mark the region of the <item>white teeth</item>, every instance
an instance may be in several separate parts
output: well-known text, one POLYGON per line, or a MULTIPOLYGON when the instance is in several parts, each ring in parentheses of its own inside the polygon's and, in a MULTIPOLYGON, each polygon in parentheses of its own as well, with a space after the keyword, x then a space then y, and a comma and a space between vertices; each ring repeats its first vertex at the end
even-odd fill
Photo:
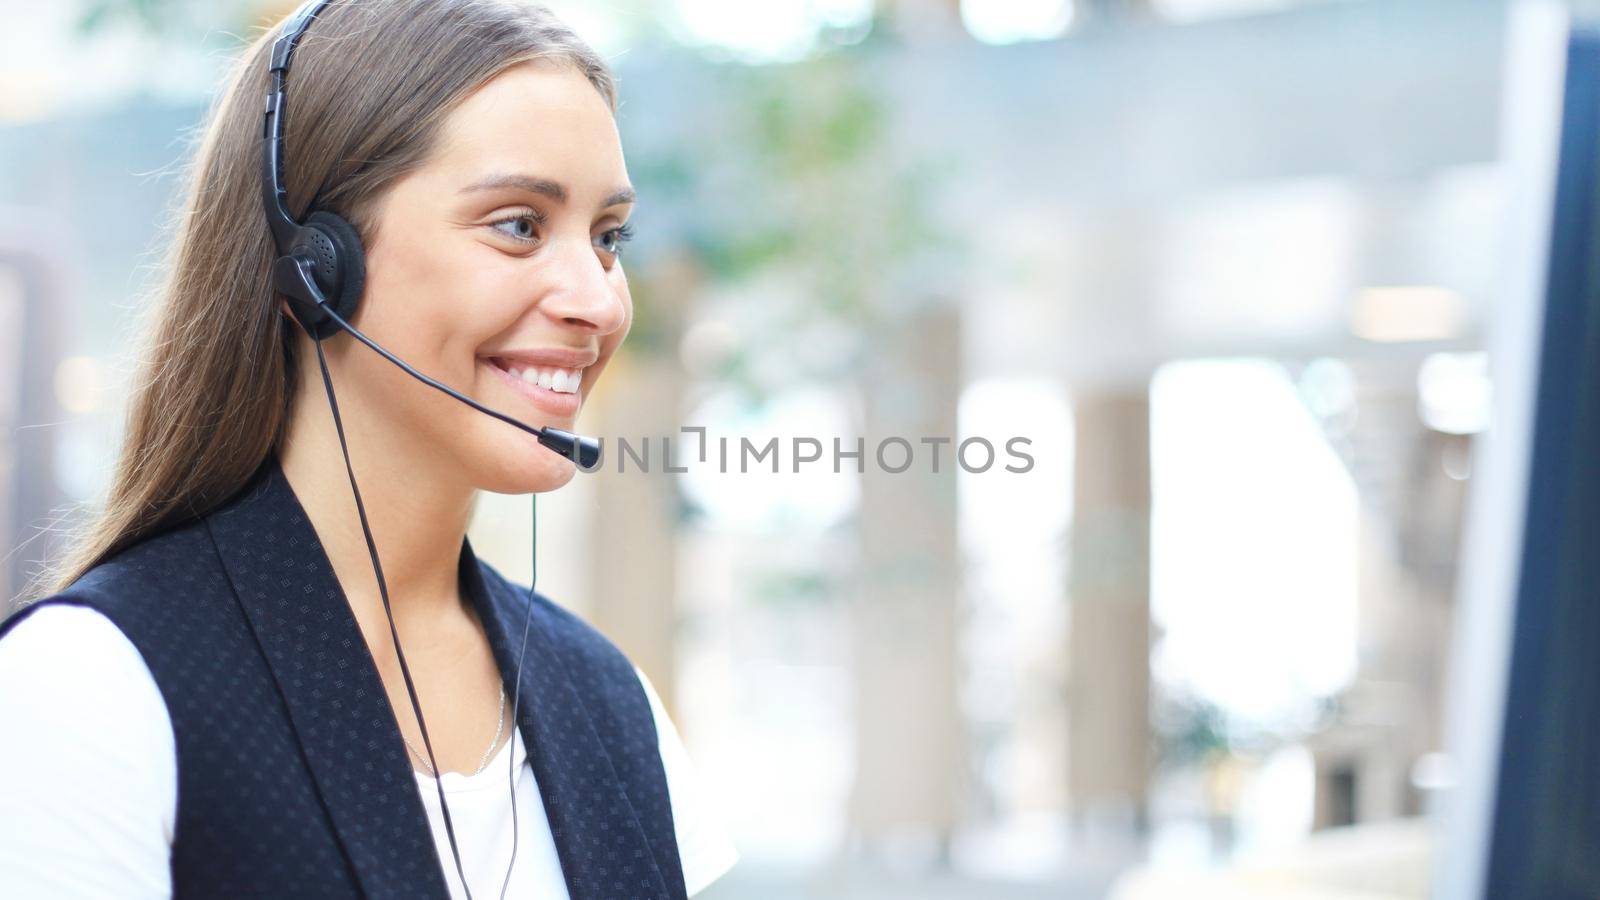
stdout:
POLYGON ((519 378, 526 383, 536 385, 559 393, 577 393, 582 377, 582 369, 569 369, 549 367, 532 367, 524 369, 508 368, 513 377, 519 378))

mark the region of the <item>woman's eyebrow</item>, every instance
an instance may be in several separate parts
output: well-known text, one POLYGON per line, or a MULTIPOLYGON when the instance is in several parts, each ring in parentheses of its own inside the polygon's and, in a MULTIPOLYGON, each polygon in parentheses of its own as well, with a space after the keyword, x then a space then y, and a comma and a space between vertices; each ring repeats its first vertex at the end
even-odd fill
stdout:
MULTIPOLYGON (((461 189, 459 193, 465 194, 481 191, 510 187, 545 196, 562 205, 568 200, 568 192, 562 184, 552 180, 524 174, 499 173, 490 175, 461 189)), ((601 204, 602 208, 633 202, 637 196, 631 187, 616 188, 601 204)))

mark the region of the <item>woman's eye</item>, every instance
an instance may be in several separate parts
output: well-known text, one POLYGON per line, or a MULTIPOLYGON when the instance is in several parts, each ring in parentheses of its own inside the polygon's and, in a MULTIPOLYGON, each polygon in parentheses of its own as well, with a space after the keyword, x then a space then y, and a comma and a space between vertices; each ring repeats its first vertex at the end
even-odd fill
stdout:
POLYGON ((627 224, 609 230, 601 234, 602 249, 615 255, 620 255, 622 251, 622 245, 633 238, 633 229, 631 225, 627 224))
POLYGON ((537 235, 537 228, 540 223, 538 217, 524 213, 520 213, 491 223, 491 227, 515 240, 523 242, 533 242, 537 235))

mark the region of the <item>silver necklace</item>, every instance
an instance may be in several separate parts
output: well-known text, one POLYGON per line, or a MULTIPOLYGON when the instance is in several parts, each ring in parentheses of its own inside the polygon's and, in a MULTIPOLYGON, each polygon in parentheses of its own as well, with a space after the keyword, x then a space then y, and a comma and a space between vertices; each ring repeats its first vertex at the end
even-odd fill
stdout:
MULTIPOLYGON (((503 681, 499 691, 499 718, 495 734, 491 742, 481 758, 478 766, 472 774, 476 775, 481 773, 487 767, 492 753, 497 746, 503 733, 506 699, 503 681)), ((422 765, 426 768, 429 775, 437 777, 437 773, 429 761, 405 736, 402 731, 402 739, 410 751, 422 765)))

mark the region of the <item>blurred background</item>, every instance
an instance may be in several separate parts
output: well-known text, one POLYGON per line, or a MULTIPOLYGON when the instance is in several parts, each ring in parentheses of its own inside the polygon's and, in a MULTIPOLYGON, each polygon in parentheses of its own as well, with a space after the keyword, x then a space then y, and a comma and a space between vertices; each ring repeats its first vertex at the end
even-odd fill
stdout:
MULTIPOLYGON (((569 0, 548 4, 614 64, 621 82, 619 125, 639 203, 627 263, 637 310, 635 329, 578 424, 585 433, 673 439, 687 471, 586 475, 541 502, 540 588, 619 642, 659 688, 744 859, 706 898, 1426 897, 1436 837, 1426 817, 1454 777, 1441 739, 1464 502, 1493 387, 1483 351, 1505 264, 1500 248, 1508 185, 1499 139, 1506 7, 1491 0, 569 0), (685 425, 712 437, 866 442, 866 461, 745 475, 698 460, 685 425), (1029 472, 944 466, 928 472, 918 436, 1028 438, 1029 472), (870 455, 891 434, 917 444, 919 465, 890 475, 870 455)), ((0 0, 0 582, 13 597, 110 475, 137 328, 191 144, 233 52, 296 4, 275 0, 0 0)), ((484 496, 471 535, 481 555, 526 583, 526 497, 484 496)))

